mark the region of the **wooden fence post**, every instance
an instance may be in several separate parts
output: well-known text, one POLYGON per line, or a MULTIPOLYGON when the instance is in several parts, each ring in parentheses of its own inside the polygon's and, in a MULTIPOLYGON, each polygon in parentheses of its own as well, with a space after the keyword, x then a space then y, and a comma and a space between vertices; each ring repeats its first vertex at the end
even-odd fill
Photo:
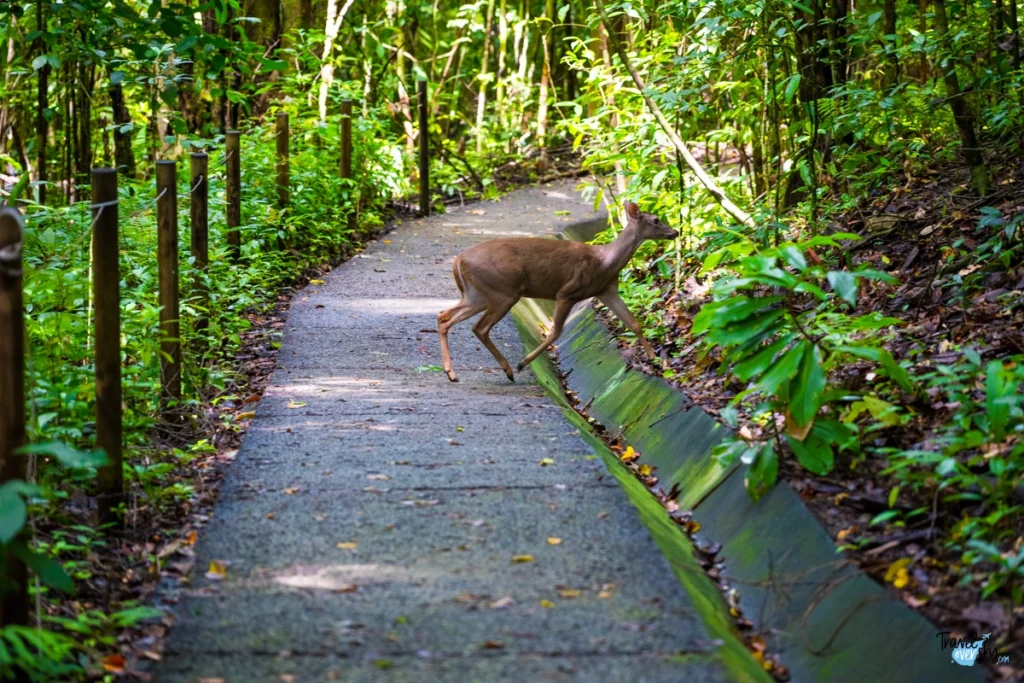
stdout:
MULTIPOLYGON (((209 260, 208 251, 208 155, 203 152, 191 154, 191 184, 190 211, 191 253, 195 261, 195 267, 199 275, 193 287, 200 297, 199 307, 209 310, 209 291, 202 277, 207 273, 209 260)), ((208 328, 208 314, 202 311, 195 321, 194 328, 196 332, 205 332, 208 328)))
POLYGON ((289 159, 290 155, 289 144, 290 133, 289 126, 289 117, 287 113, 281 112, 276 115, 277 188, 278 203, 279 209, 284 209, 290 204, 290 176, 289 159))
MULTIPOLYGON (((0 484, 17 479, 24 480, 26 471, 26 456, 14 456, 14 451, 25 443, 24 348, 24 325, 22 291, 22 268, 23 220, 19 212, 12 208, 2 208, 0 212, 0 484)), ((4 562, 11 585, 0 601, 0 628, 7 625, 27 625, 29 621, 28 577, 25 565, 10 552, 0 559, 4 562)))
POLYGON ((100 168, 92 170, 93 213, 93 288, 95 337, 94 342, 96 387, 96 444, 107 455, 107 463, 98 469, 98 495, 97 500, 100 524, 117 522, 116 508, 124 501, 122 461, 122 416, 120 316, 117 171, 109 168, 100 168))
POLYGON ((430 216, 429 161, 428 90, 426 79, 421 79, 418 83, 419 153, 419 176, 420 210, 421 216, 430 216))
POLYGON ((181 366, 182 362, 180 332, 177 202, 177 180, 176 161, 162 160, 156 163, 158 248, 157 259, 158 265, 161 343, 161 410, 166 420, 173 420, 181 402, 181 366))
POLYGON ((341 104, 341 119, 340 123, 341 143, 341 151, 339 168, 341 179, 352 179, 352 148, 351 127, 352 105, 351 100, 346 97, 341 104))
POLYGON ((226 209, 227 241, 231 258, 236 262, 240 259, 241 251, 241 236, 240 232, 241 216, 240 169, 240 135, 238 131, 232 130, 226 132, 226 168, 227 172, 226 185, 226 209))

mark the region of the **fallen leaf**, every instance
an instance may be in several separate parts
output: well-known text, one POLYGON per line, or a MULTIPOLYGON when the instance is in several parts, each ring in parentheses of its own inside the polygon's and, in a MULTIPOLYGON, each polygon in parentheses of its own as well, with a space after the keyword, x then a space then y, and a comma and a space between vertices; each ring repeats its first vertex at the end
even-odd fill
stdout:
POLYGON ((240 421, 254 418, 256 414, 254 411, 247 411, 245 412, 237 413, 235 417, 235 421, 240 421))
POLYGON ((265 517, 265 518, 269 520, 273 520, 275 517, 275 513, 273 512, 268 512, 265 517))
POLYGON ((486 210, 480 209, 471 209, 467 211, 468 214, 477 215, 484 215, 487 213, 486 210))
POLYGON ((355 584, 342 584, 332 588, 330 592, 341 593, 349 593, 358 591, 358 586, 355 584))
POLYGON ((505 647, 503 642, 492 640, 488 640, 481 643, 480 647, 484 649, 501 649, 505 647))
POLYGON ((602 519, 608 516, 610 512, 604 511, 600 511, 602 512, 597 513, 596 518, 598 519, 602 519))
POLYGON ((494 609, 501 609, 510 606, 515 601, 510 596, 506 596, 490 603, 489 606, 494 609))
POLYGON ((639 457, 638 453, 634 450, 632 446, 628 446, 624 452, 620 456, 621 462, 626 463, 631 462, 635 460, 639 457))
POLYGON ((383 474, 368 474, 366 478, 370 480, 381 480, 383 481, 390 480, 390 476, 383 474))
POLYGON ((540 602, 540 606, 546 608, 554 608, 556 604, 548 600, 541 600, 540 602))
POLYGON ((105 671, 112 673, 122 673, 126 664, 125 658, 119 654, 113 654, 107 656, 102 660, 102 664, 105 671))
POLYGON ((556 461, 552 458, 542 458, 539 462, 541 466, 545 466, 554 465, 556 461))
POLYGON ((357 542, 340 542, 336 544, 337 548, 341 549, 352 550, 356 549, 358 545, 357 542))
POLYGON ((550 545, 559 545, 562 543, 562 539, 557 537, 548 537, 546 542, 550 545))
POLYGON ((186 539, 187 545, 194 545, 197 540, 197 531, 193 530, 189 532, 189 533, 186 539))
POLYGON ((290 487, 283 490, 283 493, 287 495, 292 495, 296 493, 301 490, 301 487, 295 486, 297 487, 290 487))
POLYGON ((561 597, 566 599, 570 599, 578 597, 581 595, 581 591, 576 589, 558 589, 558 592, 561 597))
POLYGON ((290 401, 287 405, 287 409, 294 409, 304 407, 308 404, 306 402, 290 401))
POLYGON ((534 561, 534 556, 527 554, 521 555, 516 555, 511 558, 511 562, 516 563, 528 563, 534 561))
POLYGON ((206 578, 212 580, 223 580, 226 576, 227 571, 226 564, 222 561, 216 560, 212 560, 209 565, 209 569, 206 574, 206 578))
POLYGON ((638 471, 641 476, 646 477, 652 475, 652 469, 650 465, 644 464, 639 467, 638 471))
POLYGON ((326 284, 324 280, 316 279, 311 279, 309 284, 318 285, 322 285, 326 284))

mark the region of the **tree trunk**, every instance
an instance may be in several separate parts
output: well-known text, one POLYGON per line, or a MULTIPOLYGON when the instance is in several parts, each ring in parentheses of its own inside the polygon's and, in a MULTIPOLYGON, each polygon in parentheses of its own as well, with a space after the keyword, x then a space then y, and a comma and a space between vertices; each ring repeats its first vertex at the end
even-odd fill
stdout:
POLYGON ((899 81, 899 63, 896 51, 897 43, 897 25, 896 4, 895 0, 883 0, 883 12, 882 21, 883 43, 885 47, 887 64, 884 75, 884 87, 891 88, 899 81))
MULTIPOLYGON (((35 127, 36 131, 36 173, 38 184, 38 203, 45 205, 48 176, 47 161, 48 132, 49 124, 45 115, 48 108, 48 97, 50 65, 45 63, 37 72, 37 101, 35 127)), ((37 8, 38 13, 37 22, 37 30, 41 32, 46 30, 45 4, 41 3, 37 8)), ((41 54, 45 53, 45 45, 42 38, 36 38, 36 53, 41 54)))
POLYGON ((122 132, 122 128, 132 123, 129 111, 125 102, 121 84, 119 83, 110 87, 109 93, 111 101, 114 129, 114 159, 117 170, 126 177, 132 179, 136 177, 136 164, 132 147, 132 130, 126 130, 122 132))
MULTIPOLYGON (((954 61, 950 58, 947 62, 943 75, 948 100, 961 138, 964 156, 970 171, 973 186, 979 196, 987 196, 990 191, 990 180, 982 151, 976 135, 974 118, 969 105, 961 91, 954 61)), ((949 31, 945 0, 933 0, 935 12, 935 28, 941 42, 946 44, 949 31)))
POLYGON ((487 89, 489 73, 489 57, 495 5, 494 0, 488 0, 485 26, 483 50, 479 75, 479 88, 476 121, 476 148, 478 154, 482 153, 484 138, 483 129, 486 107, 487 89))

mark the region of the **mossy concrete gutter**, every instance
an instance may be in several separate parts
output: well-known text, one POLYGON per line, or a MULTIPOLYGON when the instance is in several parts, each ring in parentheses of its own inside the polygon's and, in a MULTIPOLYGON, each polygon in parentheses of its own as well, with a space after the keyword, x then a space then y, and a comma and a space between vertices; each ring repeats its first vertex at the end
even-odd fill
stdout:
MULTIPOLYGON (((790 671, 793 681, 838 682, 985 680, 983 667, 963 668, 952 661, 950 650, 942 651, 938 629, 844 559, 829 536, 791 488, 783 481, 755 504, 746 493, 741 468, 723 468, 710 453, 726 433, 726 429, 674 387, 661 380, 627 368, 613 338, 586 302, 575 309, 558 344, 558 363, 567 383, 590 415, 611 432, 621 431, 626 442, 642 454, 641 461, 655 468, 660 486, 667 491, 677 482, 682 492, 677 502, 700 523, 699 540, 722 544, 726 583, 739 592, 739 606, 790 671)), ((690 539, 670 520, 661 505, 606 449, 602 449, 609 469, 621 483, 710 627, 727 643, 744 647, 735 634, 726 604, 693 557, 690 539)), ((539 326, 547 322, 551 308, 546 302, 524 300, 512 310, 526 349, 539 344, 539 326)), ((567 402, 550 359, 543 355, 531 366, 541 382, 592 441, 597 439, 567 402)), ((593 224, 567 229, 569 238, 585 239, 593 233, 593 224)))

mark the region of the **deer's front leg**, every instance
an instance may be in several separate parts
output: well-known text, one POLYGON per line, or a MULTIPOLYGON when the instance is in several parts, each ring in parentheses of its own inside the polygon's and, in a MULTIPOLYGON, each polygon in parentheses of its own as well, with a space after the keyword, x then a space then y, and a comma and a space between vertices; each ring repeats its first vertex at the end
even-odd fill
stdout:
POLYGON ((656 356, 652 347, 643 334, 642 328, 638 322, 628 309, 625 303, 621 298, 616 287, 615 289, 611 289, 598 296, 599 300, 607 306, 611 312, 631 330, 636 335, 644 350, 649 360, 654 360, 656 356))
POLYGON ((545 340, 529 354, 521 360, 517 368, 520 372, 541 353, 557 339, 561 333, 565 321, 569 313, 576 302, 565 299, 557 299, 553 318, 552 327, 549 334, 545 340))

